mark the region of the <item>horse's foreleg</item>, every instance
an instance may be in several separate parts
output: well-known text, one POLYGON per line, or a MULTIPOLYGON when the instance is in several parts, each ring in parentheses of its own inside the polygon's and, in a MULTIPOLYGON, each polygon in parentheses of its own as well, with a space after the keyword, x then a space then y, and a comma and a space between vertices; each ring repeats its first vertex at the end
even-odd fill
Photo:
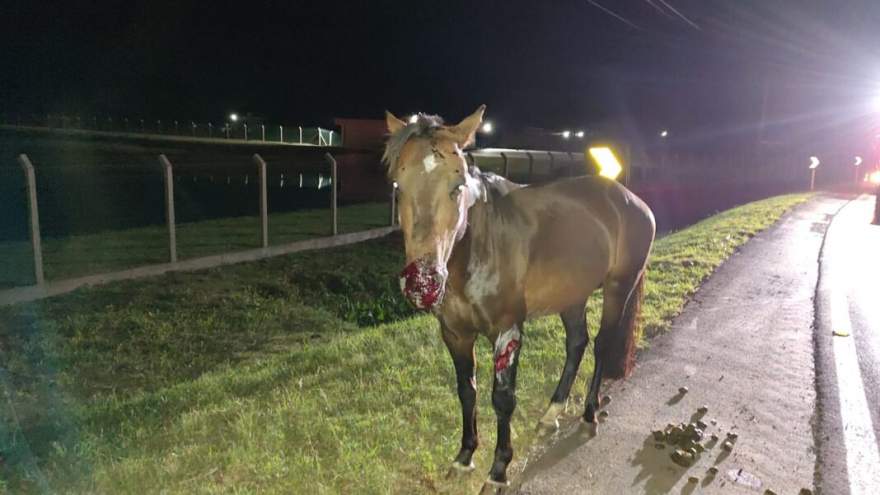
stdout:
POLYGON ((478 437, 476 419, 476 403, 477 395, 476 388, 474 348, 475 336, 461 338, 444 330, 443 338, 451 355, 456 373, 457 390, 462 410, 462 435, 461 448, 452 464, 453 471, 466 472, 473 470, 472 456, 478 445, 478 437))
POLYGON ((588 342, 585 313, 585 301, 560 313, 566 332, 566 361, 557 387, 551 399, 550 404, 539 424, 539 429, 554 430, 558 427, 557 418, 564 408, 565 402, 568 398, 588 342))
POLYGON ((511 442, 510 421, 516 405, 516 378, 522 339, 521 324, 517 324, 499 335, 496 339, 494 349, 494 376, 492 402, 497 418, 497 440, 494 459, 489 475, 488 484, 493 485, 507 485, 507 479, 506 470, 513 457, 513 451, 511 442))

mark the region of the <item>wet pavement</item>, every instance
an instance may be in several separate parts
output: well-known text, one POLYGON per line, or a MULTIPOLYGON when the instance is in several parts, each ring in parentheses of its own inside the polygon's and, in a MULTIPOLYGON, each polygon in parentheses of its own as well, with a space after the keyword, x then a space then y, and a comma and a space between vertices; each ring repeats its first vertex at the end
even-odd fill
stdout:
POLYGON ((632 378, 606 386, 602 393, 614 396, 596 436, 573 417, 567 417, 551 448, 537 459, 531 459, 509 492, 524 494, 595 493, 599 494, 732 493, 797 493, 803 488, 814 490, 816 467, 816 371, 814 365, 814 299, 819 278, 819 257, 828 224, 850 198, 819 196, 794 209, 774 226, 752 239, 713 274, 674 322, 671 331, 651 341, 651 347, 639 355, 632 378), (655 440, 652 431, 695 421, 705 422, 705 439, 717 434, 718 442, 704 441, 706 448, 689 468, 672 462, 673 446, 655 440), (729 452, 720 446, 731 432, 736 437, 729 452), (709 408, 704 415, 697 411, 703 404, 709 408))

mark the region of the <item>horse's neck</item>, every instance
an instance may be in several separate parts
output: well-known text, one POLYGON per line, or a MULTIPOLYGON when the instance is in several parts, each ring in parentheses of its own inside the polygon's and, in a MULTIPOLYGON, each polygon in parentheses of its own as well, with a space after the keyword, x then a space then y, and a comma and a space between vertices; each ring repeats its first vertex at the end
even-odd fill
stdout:
POLYGON ((464 235, 455 246, 448 265, 450 275, 455 278, 453 285, 462 290, 469 277, 468 266, 483 265, 487 263, 486 257, 495 252, 495 246, 497 245, 498 229, 491 228, 497 215, 498 202, 502 199, 504 193, 498 191, 497 186, 489 183, 485 178, 479 177, 486 189, 486 198, 479 200, 469 208, 467 228, 464 235))

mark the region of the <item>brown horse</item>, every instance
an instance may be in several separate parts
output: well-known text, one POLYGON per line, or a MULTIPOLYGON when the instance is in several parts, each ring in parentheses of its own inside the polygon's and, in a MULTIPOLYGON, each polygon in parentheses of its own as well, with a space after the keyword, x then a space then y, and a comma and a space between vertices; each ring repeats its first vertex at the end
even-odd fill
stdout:
POLYGON ((473 470, 472 456, 478 444, 474 344, 479 333, 494 343, 494 377, 492 401, 498 420, 497 445, 486 488, 507 485, 506 469, 513 456, 510 435, 510 419, 516 405, 515 388, 525 319, 558 312, 566 329, 566 359, 560 380, 540 424, 554 428, 574 381, 588 341, 585 314, 586 300, 595 289, 603 287, 603 306, 600 330, 594 344, 595 364, 583 417, 589 423, 595 422, 601 377, 625 377, 631 370, 634 358, 635 322, 642 296, 645 266, 655 234, 654 216, 646 204, 619 183, 602 177, 582 177, 562 180, 539 186, 522 186, 468 165, 461 150, 472 143, 486 106, 482 107, 455 126, 444 126, 440 117, 421 115, 409 125, 387 112, 386 119, 390 134, 383 159, 388 164, 388 177, 399 185, 399 216, 405 242, 406 266, 401 275, 401 288, 407 299, 419 309, 432 311, 439 320, 443 339, 450 352, 456 372, 463 419, 462 446, 452 465, 458 471, 473 470))

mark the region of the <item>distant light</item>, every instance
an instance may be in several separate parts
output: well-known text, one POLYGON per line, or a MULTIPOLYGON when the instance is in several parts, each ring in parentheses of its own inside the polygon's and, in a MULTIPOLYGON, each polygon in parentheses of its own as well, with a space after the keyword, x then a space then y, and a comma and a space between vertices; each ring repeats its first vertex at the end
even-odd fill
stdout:
POLYGON ((238 117, 237 113, 232 113, 229 115, 229 119, 233 122, 237 122, 239 117, 238 117))
POLYGON ((398 189, 398 187, 399 187, 397 182, 395 180, 393 183, 393 187, 394 189, 398 189))
POLYGON ((565 139, 569 139, 571 135, 571 131, 570 130, 566 130, 562 132, 562 137, 565 139))
POLYGON ((489 134, 493 132, 493 126, 492 122, 488 121, 482 124, 481 131, 482 133, 489 134))
POLYGON ((611 149, 607 147, 589 147, 589 152, 594 161, 599 165, 599 175, 612 179, 616 179, 622 170, 622 167, 611 149))
POLYGON ((584 131, 580 130, 575 133, 575 136, 578 138, 583 138, 584 136, 584 131))
POLYGON ((417 122, 418 120, 418 114, 413 114, 409 117, 408 121, 412 124, 417 122))
POLYGON ((854 165, 857 166, 862 165, 860 164, 864 161, 863 160, 861 156, 855 156, 854 159, 855 157, 854 165))
POLYGON ((868 179, 870 183, 876 184, 880 184, 880 170, 876 171, 875 171, 869 175, 868 179))
POLYGON ((660 131, 659 135, 664 138, 668 136, 668 130, 664 129, 660 131))

